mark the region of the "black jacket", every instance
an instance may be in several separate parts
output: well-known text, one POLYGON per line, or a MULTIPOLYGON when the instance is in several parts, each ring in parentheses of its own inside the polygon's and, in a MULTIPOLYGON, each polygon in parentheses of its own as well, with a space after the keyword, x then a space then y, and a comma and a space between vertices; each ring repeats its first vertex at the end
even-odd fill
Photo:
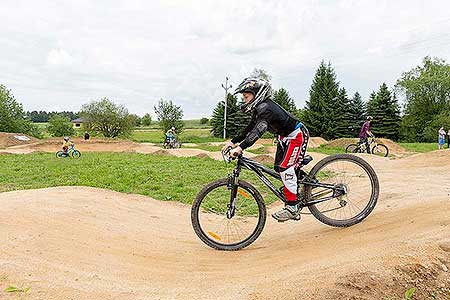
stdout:
POLYGON ((272 133, 277 135, 286 136, 290 134, 296 127, 299 122, 297 119, 279 105, 270 99, 267 99, 256 106, 252 113, 252 118, 249 124, 238 136, 234 137, 231 141, 234 143, 242 142, 240 144, 241 149, 246 149, 255 143, 263 134, 267 130, 272 133))

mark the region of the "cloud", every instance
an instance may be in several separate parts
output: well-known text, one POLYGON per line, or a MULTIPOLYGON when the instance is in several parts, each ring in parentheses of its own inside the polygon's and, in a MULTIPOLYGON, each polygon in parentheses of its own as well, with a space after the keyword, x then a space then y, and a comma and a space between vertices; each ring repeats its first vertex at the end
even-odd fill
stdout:
POLYGON ((88 101, 105 97, 126 105, 131 112, 142 114, 153 111, 153 106, 161 98, 174 101, 184 109, 186 119, 210 115, 217 102, 223 98, 223 90, 220 85, 227 75, 235 86, 256 67, 265 69, 272 75, 274 88, 285 87, 300 107, 304 105, 314 73, 321 60, 331 61, 336 70, 338 79, 349 93, 360 92, 365 98, 384 81, 391 87, 400 74, 418 64, 426 54, 449 59, 450 51, 448 36, 450 21, 447 15, 450 5, 447 1, 359 1, 347 0, 333 1, 295 0, 265 1, 250 0, 246 1, 161 1, 117 0, 113 2, 87 0, 54 2, 44 1, 4 0, 0 12, 0 67, 3 71, 1 82, 11 88, 26 109, 52 109, 77 110, 88 101))

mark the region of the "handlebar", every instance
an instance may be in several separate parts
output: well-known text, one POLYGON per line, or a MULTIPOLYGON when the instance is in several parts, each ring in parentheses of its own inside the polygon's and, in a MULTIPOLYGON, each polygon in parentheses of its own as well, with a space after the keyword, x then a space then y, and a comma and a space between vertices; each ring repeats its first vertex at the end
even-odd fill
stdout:
POLYGON ((222 152, 222 156, 224 161, 228 163, 229 163, 234 160, 243 155, 241 154, 237 156, 231 156, 230 153, 233 148, 232 147, 228 147, 225 151, 222 152))

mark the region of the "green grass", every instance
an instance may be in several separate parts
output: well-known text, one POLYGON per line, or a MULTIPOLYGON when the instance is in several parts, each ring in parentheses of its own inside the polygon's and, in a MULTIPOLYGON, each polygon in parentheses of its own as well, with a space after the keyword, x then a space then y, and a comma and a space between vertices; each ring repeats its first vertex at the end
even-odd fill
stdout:
POLYGON ((330 155, 338 154, 341 153, 345 153, 345 148, 341 147, 330 147, 326 145, 321 145, 320 147, 314 148, 308 148, 308 152, 316 152, 325 154, 330 155))
MULTIPOLYGON (((413 152, 417 152, 421 153, 428 152, 436 150, 438 150, 438 144, 436 143, 400 143, 400 145, 409 151, 413 152)), ((444 145, 444 149, 447 148, 447 145, 444 145)))
MULTIPOLYGON (((190 204, 203 186, 214 180, 226 177, 231 171, 233 165, 207 158, 181 158, 169 156, 151 155, 132 153, 103 153, 87 152, 79 159, 57 159, 52 153, 38 153, 23 155, 0 155, 0 192, 16 190, 41 188, 57 186, 86 186, 110 189, 119 192, 147 195, 160 200, 172 200, 190 204)), ((264 196, 268 196, 270 192, 251 172, 244 171, 240 174, 242 179, 252 182, 264 196)), ((265 199, 269 203, 275 201, 275 196, 271 195, 265 199)))

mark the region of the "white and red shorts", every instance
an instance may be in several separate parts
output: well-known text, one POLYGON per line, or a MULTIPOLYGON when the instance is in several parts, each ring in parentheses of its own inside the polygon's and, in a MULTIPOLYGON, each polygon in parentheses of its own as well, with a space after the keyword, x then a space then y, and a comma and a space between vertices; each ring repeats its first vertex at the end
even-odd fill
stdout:
POLYGON ((305 155, 309 138, 309 133, 306 127, 301 124, 301 125, 286 137, 279 136, 278 141, 277 150, 275 158, 274 169, 280 173, 284 186, 284 193, 287 201, 297 201, 297 179, 295 169, 300 166, 300 163, 303 159, 305 155))

